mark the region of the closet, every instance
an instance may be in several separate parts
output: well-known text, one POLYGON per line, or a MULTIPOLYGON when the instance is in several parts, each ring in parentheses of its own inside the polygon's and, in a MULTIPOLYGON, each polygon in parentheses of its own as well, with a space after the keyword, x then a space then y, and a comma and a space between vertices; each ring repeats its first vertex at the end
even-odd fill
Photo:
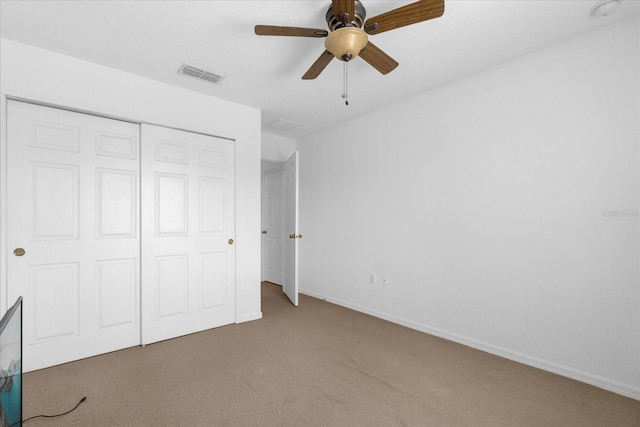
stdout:
POLYGON ((146 344, 235 322, 235 231, 234 142, 227 139, 152 125, 134 123, 10 100, 7 107, 7 205, 7 298, 12 301, 22 294, 24 301, 23 326, 23 366, 26 372, 140 344, 146 344))

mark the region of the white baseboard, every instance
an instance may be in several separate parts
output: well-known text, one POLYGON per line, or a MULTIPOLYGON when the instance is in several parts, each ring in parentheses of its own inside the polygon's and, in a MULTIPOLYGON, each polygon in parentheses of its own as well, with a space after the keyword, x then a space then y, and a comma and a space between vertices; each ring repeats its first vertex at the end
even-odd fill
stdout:
POLYGON ((622 383, 609 379, 534 357, 453 333, 409 320, 329 297, 306 290, 299 290, 300 293, 379 318, 416 330, 432 335, 511 360, 595 386, 640 401, 640 387, 622 383))

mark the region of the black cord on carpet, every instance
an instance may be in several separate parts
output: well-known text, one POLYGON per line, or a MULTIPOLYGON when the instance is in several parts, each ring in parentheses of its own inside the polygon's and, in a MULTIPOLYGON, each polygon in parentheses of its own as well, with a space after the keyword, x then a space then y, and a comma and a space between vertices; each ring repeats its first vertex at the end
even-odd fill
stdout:
POLYGON ((30 420, 37 418, 53 418, 62 416, 70 413, 77 409, 80 405, 82 403, 88 398, 85 396, 71 409, 63 413, 52 415, 38 415, 27 418, 21 421, 15 422, 8 427, 12 427, 19 424, 20 423, 24 423, 30 420))

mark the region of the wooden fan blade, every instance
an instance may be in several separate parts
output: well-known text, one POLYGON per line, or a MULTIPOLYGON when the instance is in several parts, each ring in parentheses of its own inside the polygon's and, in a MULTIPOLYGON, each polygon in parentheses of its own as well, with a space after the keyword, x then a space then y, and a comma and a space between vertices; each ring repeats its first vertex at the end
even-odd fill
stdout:
POLYGON ((355 15, 355 0, 332 0, 333 9, 334 11, 334 15, 338 21, 341 21, 340 17, 343 13, 347 13, 349 17, 348 22, 350 22, 354 19, 355 15))
POLYGON ((255 25, 255 34, 259 35, 276 36, 287 36, 310 37, 317 37, 319 38, 328 36, 328 31, 322 29, 318 29, 295 27, 272 26, 266 25, 255 25))
POLYGON ((374 17, 367 19, 364 26, 368 34, 376 34, 413 24, 440 17, 444 12, 444 0, 422 0, 417 2, 398 8, 374 17))
POLYGON ((302 79, 307 80, 314 79, 319 76, 319 75, 326 67, 331 61, 335 56, 326 50, 325 50, 323 54, 319 57, 309 69, 303 76, 302 79))
POLYGON ((389 56, 375 45, 369 41, 363 50, 359 54, 360 57, 376 69, 382 74, 386 74, 395 69, 400 64, 389 56))

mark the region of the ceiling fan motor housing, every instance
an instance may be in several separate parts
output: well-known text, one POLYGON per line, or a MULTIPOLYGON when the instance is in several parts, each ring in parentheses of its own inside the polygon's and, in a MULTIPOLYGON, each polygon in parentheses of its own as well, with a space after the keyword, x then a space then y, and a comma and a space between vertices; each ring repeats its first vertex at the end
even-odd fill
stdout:
POLYGON ((347 26, 351 26, 361 28, 364 24, 366 16, 366 11, 364 7, 359 0, 355 0, 354 7, 354 15, 353 19, 345 24, 342 20, 335 16, 333 4, 331 4, 328 10, 326 15, 326 19, 328 26, 331 31, 347 26))

